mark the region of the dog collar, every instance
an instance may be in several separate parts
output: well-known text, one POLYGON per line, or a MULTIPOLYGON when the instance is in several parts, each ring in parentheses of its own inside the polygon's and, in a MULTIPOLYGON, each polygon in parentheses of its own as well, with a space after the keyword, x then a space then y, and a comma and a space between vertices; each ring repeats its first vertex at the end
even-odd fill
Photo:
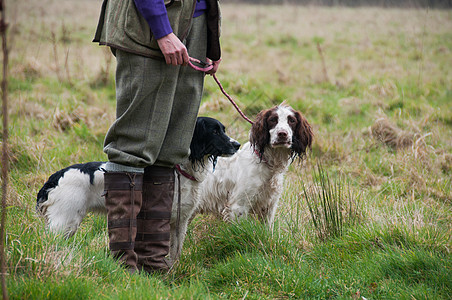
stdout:
POLYGON ((255 149, 254 152, 256 155, 262 162, 267 163, 268 163, 268 161, 262 157, 264 156, 262 155, 255 149))
POLYGON ((195 181, 197 181, 197 179, 193 176, 189 174, 183 170, 181 169, 180 165, 175 165, 176 170, 183 176, 190 180, 195 181))

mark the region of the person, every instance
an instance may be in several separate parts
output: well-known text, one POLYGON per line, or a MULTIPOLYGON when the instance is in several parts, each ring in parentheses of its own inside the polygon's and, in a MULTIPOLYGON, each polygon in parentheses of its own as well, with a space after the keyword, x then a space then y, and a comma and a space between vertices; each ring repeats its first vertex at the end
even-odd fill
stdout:
POLYGON ((104 143, 104 151, 108 157, 104 179, 104 192, 106 204, 110 253, 132 272, 140 271, 151 272, 170 270, 171 264, 166 259, 169 249, 169 237, 171 210, 175 184, 174 166, 188 157, 190 144, 201 100, 205 73, 193 69, 188 66, 190 56, 211 63, 214 67, 206 73, 213 74, 217 71, 222 54, 219 41, 221 16, 218 0, 104 0, 93 42, 109 47, 116 58, 116 119, 107 132, 104 143))

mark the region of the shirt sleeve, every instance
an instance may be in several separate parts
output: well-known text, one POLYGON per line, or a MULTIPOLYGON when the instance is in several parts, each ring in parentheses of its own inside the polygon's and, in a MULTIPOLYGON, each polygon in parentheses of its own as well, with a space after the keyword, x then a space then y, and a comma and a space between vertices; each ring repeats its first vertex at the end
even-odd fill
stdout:
POLYGON ((166 8, 163 0, 134 0, 136 6, 138 10, 148 23, 151 30, 155 38, 158 39, 167 35, 173 32, 168 17, 166 8))

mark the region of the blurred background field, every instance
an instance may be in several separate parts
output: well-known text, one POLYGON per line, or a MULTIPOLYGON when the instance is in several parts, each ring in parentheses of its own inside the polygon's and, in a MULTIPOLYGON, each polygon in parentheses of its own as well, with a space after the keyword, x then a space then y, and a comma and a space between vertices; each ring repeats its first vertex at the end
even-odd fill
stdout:
MULTIPOLYGON (((222 1, 222 62, 217 76, 227 91, 251 119, 261 110, 284 102, 302 112, 314 128, 315 140, 311 154, 302 162, 294 162, 290 168, 273 232, 253 220, 244 220, 238 224, 228 224, 199 215, 191 226, 181 261, 170 274, 162 276, 127 275, 108 255, 105 216, 89 215, 76 236, 67 240, 46 231, 44 220, 35 213, 36 194, 51 173, 72 164, 107 159, 102 150, 104 136, 115 116, 114 59, 109 50, 92 43, 101 0, 7 1, 10 52, 9 79, 11 175, 8 198, 7 245, 8 291, 12 299, 106 299, 190 299, 194 298, 269 299, 327 299, 448 299, 452 293, 451 229, 452 122, 452 15, 449 1, 376 1, 367 6, 362 0, 349 5, 351 1, 308 1, 307 5, 295 5, 287 1, 260 2, 222 1), (325 213, 322 192, 334 187, 343 193, 332 194, 329 200, 341 222, 333 223, 325 213), (322 182, 320 174, 328 176, 329 183, 322 182)), ((250 127, 234 110, 208 75, 200 115, 216 117, 226 125, 228 134, 244 144, 247 140, 250 127)))

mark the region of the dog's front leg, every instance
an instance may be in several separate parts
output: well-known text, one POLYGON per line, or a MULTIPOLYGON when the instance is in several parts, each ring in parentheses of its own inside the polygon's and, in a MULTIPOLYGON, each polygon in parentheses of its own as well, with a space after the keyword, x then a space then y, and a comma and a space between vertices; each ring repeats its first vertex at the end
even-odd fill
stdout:
POLYGON ((171 223, 170 236, 170 257, 172 262, 175 263, 180 257, 183 245, 185 238, 188 225, 188 221, 183 220, 185 221, 183 223, 182 220, 179 224, 179 228, 178 229, 175 223, 171 223))
POLYGON ((180 209, 179 216, 179 220, 177 220, 178 216, 177 210, 175 211, 173 206, 170 233, 170 257, 173 263, 179 260, 183 246, 184 241, 186 236, 188 226, 190 223, 194 215, 195 207, 194 203, 185 201, 184 200, 180 208, 179 207, 176 209, 180 209))

